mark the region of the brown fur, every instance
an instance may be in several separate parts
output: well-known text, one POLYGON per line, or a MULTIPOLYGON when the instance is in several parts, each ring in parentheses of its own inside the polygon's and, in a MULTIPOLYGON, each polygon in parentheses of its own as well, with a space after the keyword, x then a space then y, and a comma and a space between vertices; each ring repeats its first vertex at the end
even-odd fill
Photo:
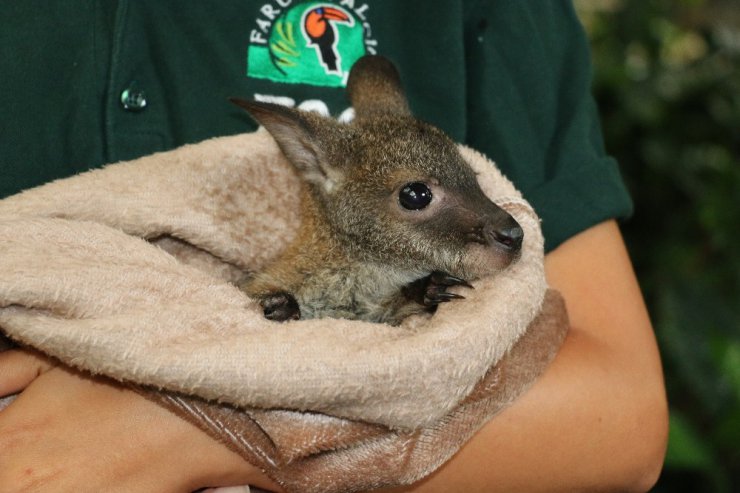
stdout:
POLYGON ((240 286, 265 306, 276 302, 284 310, 273 319, 330 317, 356 319, 397 324, 410 314, 432 309, 440 302, 454 299, 454 295, 438 297, 447 287, 499 271, 517 257, 521 240, 521 230, 512 217, 490 201, 480 189, 473 171, 460 155, 455 144, 440 130, 411 116, 394 67, 381 57, 363 57, 352 69, 347 89, 357 115, 352 124, 342 124, 327 118, 271 104, 235 101, 269 130, 304 182, 298 206, 304 215, 298 235, 285 252, 264 270, 240 286), (407 183, 424 182, 432 190, 432 202, 421 210, 406 210, 399 201, 399 192, 407 183), (453 282, 440 284, 434 273, 444 273, 453 282), (293 298, 298 311, 286 308, 293 298), (515 245, 506 244, 513 231, 515 245))

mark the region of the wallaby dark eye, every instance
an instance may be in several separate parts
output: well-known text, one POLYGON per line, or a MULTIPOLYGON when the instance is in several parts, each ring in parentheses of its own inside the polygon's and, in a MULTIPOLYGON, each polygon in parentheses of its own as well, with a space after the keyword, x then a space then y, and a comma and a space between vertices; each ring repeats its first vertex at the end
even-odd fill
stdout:
POLYGON ((413 182, 405 185, 401 190, 399 194, 399 201, 404 208, 411 210, 419 210, 428 206, 432 199, 432 192, 426 184, 419 182, 413 182))

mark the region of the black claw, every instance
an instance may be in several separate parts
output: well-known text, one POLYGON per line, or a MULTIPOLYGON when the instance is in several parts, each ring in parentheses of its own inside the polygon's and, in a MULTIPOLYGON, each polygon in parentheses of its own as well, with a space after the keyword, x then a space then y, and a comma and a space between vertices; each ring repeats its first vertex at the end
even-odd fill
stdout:
POLYGON ((280 322, 291 320, 296 320, 300 319, 300 308, 296 300, 291 294, 284 292, 271 293, 263 297, 260 301, 263 311, 264 316, 269 320, 280 322))
POLYGON ((474 288, 470 283, 463 279, 451 275, 441 271, 434 271, 430 276, 430 281, 435 284, 445 286, 452 286, 459 285, 474 289, 474 288))
POLYGON ((441 271, 435 271, 423 278, 418 279, 405 287, 401 290, 407 299, 412 300, 432 310, 441 303, 448 302, 457 299, 464 299, 464 296, 454 293, 447 293, 447 288, 454 286, 464 286, 470 288, 474 288, 468 282, 460 278, 441 271))
POLYGON ((437 292, 425 297, 424 302, 424 306, 432 306, 436 305, 440 303, 447 302, 457 299, 464 299, 465 297, 461 295, 453 293, 443 292, 437 292))
POLYGON ((442 292, 437 295, 437 298, 441 300, 442 301, 449 301, 455 299, 464 299, 465 297, 461 295, 454 293, 442 292))

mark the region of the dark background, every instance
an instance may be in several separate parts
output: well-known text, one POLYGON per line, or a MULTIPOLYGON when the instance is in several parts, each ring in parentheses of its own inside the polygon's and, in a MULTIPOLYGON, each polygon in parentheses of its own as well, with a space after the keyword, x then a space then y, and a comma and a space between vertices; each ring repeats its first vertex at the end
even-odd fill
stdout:
POLYGON ((740 490, 740 0, 576 0, 577 8, 591 38, 595 73, 594 90, 601 112, 608 151, 617 158, 636 204, 635 216, 622 226, 657 333, 665 370, 671 412, 669 446, 664 470, 655 492, 727 492, 740 490))

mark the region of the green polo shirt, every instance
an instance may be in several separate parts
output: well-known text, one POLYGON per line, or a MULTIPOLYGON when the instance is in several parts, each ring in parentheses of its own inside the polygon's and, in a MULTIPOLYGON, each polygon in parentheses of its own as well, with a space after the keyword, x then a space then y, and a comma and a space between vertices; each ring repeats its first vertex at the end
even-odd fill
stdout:
POLYGON ((254 125, 244 113, 227 102, 229 96, 276 101, 346 118, 348 105, 343 88, 351 62, 364 53, 379 53, 393 60, 399 68, 413 110, 418 117, 439 126, 456 139, 492 157, 541 215, 548 249, 602 220, 629 215, 632 206, 614 160, 606 155, 590 86, 590 65, 587 41, 569 1, 364 0, 222 0, 218 2, 110 0, 26 0, 5 5, 0 13, 0 197, 111 162, 126 160, 213 137, 254 130, 254 125))

